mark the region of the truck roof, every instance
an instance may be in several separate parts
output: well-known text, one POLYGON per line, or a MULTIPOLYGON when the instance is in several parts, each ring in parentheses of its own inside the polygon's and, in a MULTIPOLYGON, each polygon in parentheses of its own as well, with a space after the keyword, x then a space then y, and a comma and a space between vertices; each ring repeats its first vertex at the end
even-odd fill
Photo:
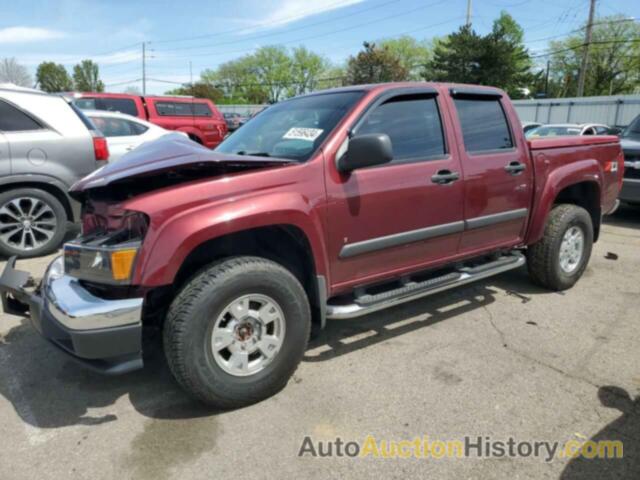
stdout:
POLYGON ((454 83, 434 82, 389 82, 387 83, 367 84, 339 87, 312 92, 306 95, 312 95, 337 92, 370 91, 378 90, 381 91, 398 89, 403 88, 429 87, 438 89, 443 88, 465 90, 470 90, 504 95, 503 91, 497 88, 493 87, 454 83))

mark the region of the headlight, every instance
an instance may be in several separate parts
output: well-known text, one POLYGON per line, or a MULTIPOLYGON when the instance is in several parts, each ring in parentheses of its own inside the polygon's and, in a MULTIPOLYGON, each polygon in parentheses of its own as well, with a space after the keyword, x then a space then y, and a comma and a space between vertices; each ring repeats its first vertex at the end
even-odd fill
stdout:
POLYGON ((140 242, 111 246, 97 247, 70 242, 64 245, 64 270, 66 274, 80 279, 98 283, 121 285, 130 283, 137 254, 140 247, 140 242))
POLYGON ((118 220, 116 227, 109 231, 98 228, 92 229, 90 233, 64 245, 64 268, 65 274, 84 280, 101 284, 120 285, 130 284, 137 256, 148 225, 148 218, 144 214, 137 212, 125 212, 118 220))

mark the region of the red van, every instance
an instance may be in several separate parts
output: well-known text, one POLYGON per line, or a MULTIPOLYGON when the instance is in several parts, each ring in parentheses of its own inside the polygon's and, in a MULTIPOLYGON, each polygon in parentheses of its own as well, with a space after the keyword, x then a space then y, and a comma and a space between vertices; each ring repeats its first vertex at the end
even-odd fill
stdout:
POLYGON ((113 93, 90 93, 72 93, 73 103, 81 109, 115 111, 139 117, 169 130, 181 131, 187 133, 191 139, 209 148, 214 148, 223 140, 228 131, 225 119, 211 100, 189 97, 163 96, 143 96, 113 93))

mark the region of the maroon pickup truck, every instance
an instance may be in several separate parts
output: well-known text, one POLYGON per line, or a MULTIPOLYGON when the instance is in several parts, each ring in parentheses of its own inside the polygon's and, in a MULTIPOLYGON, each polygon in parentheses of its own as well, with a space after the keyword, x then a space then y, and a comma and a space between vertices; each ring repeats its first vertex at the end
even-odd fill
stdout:
POLYGON ((494 88, 444 84, 401 83, 340 88, 297 97, 272 106, 210 152, 188 140, 172 139, 148 144, 79 181, 70 193, 83 203, 82 234, 64 247, 64 255, 52 262, 38 285, 10 259, 0 280, 4 311, 28 316, 45 338, 80 362, 106 373, 121 373, 142 367, 142 327, 162 329, 166 358, 177 381, 196 398, 215 406, 234 407, 258 401, 282 389, 304 355, 312 323, 322 327, 327 319, 353 318, 526 265, 534 282, 555 291, 570 288, 583 274, 600 230, 601 216, 614 210, 621 185, 624 161, 617 137, 607 136, 525 140, 517 115, 505 93, 494 88))

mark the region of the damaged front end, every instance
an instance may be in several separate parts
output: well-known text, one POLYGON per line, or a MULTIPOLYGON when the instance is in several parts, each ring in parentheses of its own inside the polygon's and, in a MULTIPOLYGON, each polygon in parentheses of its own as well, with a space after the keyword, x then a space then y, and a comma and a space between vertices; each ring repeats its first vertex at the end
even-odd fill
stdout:
POLYGON ((117 162, 99 169, 73 186, 69 194, 82 202, 82 234, 64 245, 64 253, 49 265, 41 282, 35 282, 28 273, 15 269, 16 257, 9 259, 0 279, 0 297, 6 313, 29 317, 33 325, 47 340, 85 366, 107 374, 125 373, 142 367, 142 334, 145 299, 144 289, 134 284, 134 273, 151 220, 146 213, 126 209, 127 200, 154 190, 166 189, 178 184, 268 167, 281 166, 292 162, 286 160, 234 155, 223 155, 212 152, 179 135, 171 135, 135 150, 117 162))

